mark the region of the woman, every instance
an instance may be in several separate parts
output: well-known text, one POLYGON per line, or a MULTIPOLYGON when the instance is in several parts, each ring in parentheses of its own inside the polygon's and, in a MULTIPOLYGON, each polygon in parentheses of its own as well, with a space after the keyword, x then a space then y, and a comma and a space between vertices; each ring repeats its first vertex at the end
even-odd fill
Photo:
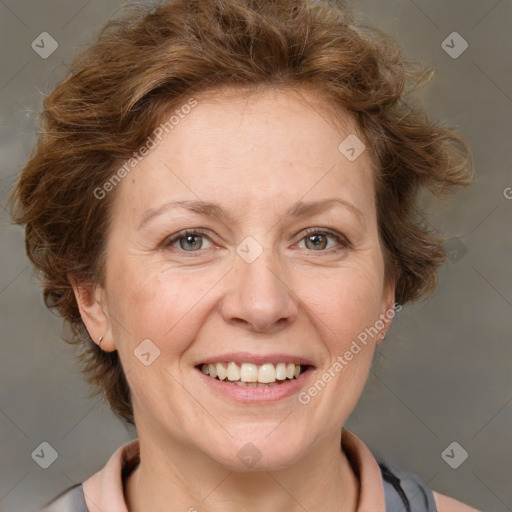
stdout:
POLYGON ((381 343, 398 307, 433 292, 437 267, 445 258, 442 242, 418 219, 417 196, 426 189, 439 196, 453 186, 469 184, 472 160, 465 140, 455 132, 436 126, 403 99, 408 87, 423 78, 407 70, 395 44, 380 33, 358 27, 348 11, 325 2, 287 1, 175 0, 107 24, 97 42, 72 62, 69 74, 44 101, 42 132, 13 196, 13 217, 26 227, 27 252, 44 279, 46 304, 63 315, 73 329, 88 378, 120 417, 136 426, 139 439, 118 449, 101 471, 53 501, 45 510, 102 511, 235 510, 379 512, 405 510, 470 511, 474 509, 430 490, 417 476, 379 465, 361 440, 343 428, 366 383, 375 347, 381 343))

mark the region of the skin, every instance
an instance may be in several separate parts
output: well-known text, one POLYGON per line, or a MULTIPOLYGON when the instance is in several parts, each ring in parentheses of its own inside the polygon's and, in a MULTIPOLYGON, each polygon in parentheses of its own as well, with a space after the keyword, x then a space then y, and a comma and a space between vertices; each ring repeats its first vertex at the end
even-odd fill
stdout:
POLYGON ((382 340, 376 335, 306 406, 298 402, 296 395, 268 404, 241 404, 212 392, 194 367, 203 358, 240 350, 257 354, 289 353, 310 359, 316 366, 309 382, 314 383, 349 348, 353 339, 393 307, 394 288, 385 284, 383 253, 378 234, 373 181, 373 164, 368 150, 351 163, 337 148, 350 133, 358 133, 348 113, 337 124, 313 94, 303 91, 267 90, 252 97, 235 89, 197 97, 198 105, 118 186, 112 212, 104 285, 74 285, 82 316, 93 340, 103 336, 102 349, 118 351, 130 385, 141 452, 141 463, 126 481, 126 499, 130 512, 198 509, 212 511, 356 511, 359 482, 340 447, 341 429, 357 402, 367 378, 375 346, 382 340), (230 221, 179 208, 168 208, 139 227, 145 213, 171 201, 213 201, 231 214, 230 221), (285 212, 295 201, 320 201, 332 198, 343 199, 361 213, 339 203, 319 213, 286 218, 285 212), (160 349, 160 356, 146 367, 132 353, 143 339, 149 339, 160 349), (253 263, 247 263, 235 250, 247 236, 253 237, 264 251, 253 263), (255 445, 263 456, 252 468, 246 467, 236 454, 248 441, 255 445), (206 236, 188 239, 167 240, 184 229, 201 229, 206 236), (331 236, 314 238, 328 228, 348 240, 348 244, 331 236))

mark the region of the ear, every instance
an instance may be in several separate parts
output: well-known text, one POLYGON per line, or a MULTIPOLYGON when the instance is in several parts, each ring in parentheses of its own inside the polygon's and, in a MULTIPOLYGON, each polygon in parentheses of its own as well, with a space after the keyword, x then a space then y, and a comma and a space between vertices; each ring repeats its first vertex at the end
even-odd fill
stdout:
POLYGON ((97 344, 101 337, 101 349, 105 351, 114 351, 116 348, 112 335, 110 319, 106 305, 106 299, 104 290, 100 286, 79 280, 74 276, 68 274, 68 278, 72 286, 81 317, 93 342, 97 344))
POLYGON ((384 328, 378 336, 376 342, 377 346, 381 344, 386 334, 389 330, 391 326, 392 322, 397 310, 395 300, 396 282, 390 282, 384 286, 381 304, 381 314, 380 318, 384 324, 384 328))

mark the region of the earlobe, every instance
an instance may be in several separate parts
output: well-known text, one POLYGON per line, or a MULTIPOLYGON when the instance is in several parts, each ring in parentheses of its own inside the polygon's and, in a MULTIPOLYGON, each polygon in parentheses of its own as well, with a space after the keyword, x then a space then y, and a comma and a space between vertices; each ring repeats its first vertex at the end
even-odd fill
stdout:
POLYGON ((75 276, 68 275, 69 282, 71 283, 81 317, 92 340, 95 343, 103 350, 108 351, 114 351, 116 348, 114 344, 110 327, 110 320, 105 302, 105 295, 103 289, 97 285, 83 281, 79 281, 75 276))

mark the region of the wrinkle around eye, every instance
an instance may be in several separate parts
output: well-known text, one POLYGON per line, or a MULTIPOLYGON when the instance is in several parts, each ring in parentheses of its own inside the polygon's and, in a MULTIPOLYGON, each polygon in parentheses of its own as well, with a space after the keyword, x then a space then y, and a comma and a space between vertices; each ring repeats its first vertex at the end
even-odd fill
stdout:
MULTIPOLYGON (((188 253, 199 253, 215 246, 212 238, 200 230, 188 229, 176 233, 165 238, 161 244, 164 248, 175 249, 179 252, 188 253), (197 250, 187 250, 182 247, 176 247, 182 240, 186 240, 189 236, 199 238, 203 241, 197 250), (205 248, 204 243, 210 244, 205 248)), ((351 249, 352 245, 348 238, 343 234, 323 228, 309 228, 293 246, 296 246, 302 243, 307 243, 308 238, 315 236, 320 236, 327 240, 327 247, 321 248, 317 250, 306 247, 299 248, 314 253, 329 253, 337 251, 351 249), (330 240, 334 240, 335 246, 328 247, 330 240)))
POLYGON ((163 247, 170 250, 175 250, 180 253, 199 253, 214 247, 214 243, 210 236, 206 234, 200 229, 186 229, 188 230, 183 230, 173 235, 171 235, 164 240, 162 244, 163 247), (175 247, 175 244, 179 244, 181 240, 185 240, 189 237, 193 237, 200 238, 210 244, 210 246, 205 248, 202 243, 198 250, 193 250, 189 251, 180 247, 175 247))
MULTIPOLYGON (((238 243, 242 242, 250 233, 244 233, 224 232, 220 226, 207 220, 202 226, 189 219, 177 219, 173 217, 153 225, 148 230, 144 230, 137 243, 145 246, 145 251, 167 251, 178 258, 185 257, 215 255, 214 249, 224 249, 230 252, 235 252, 238 243), (191 234, 202 240, 202 245, 198 247, 180 247, 186 245, 185 238, 191 234)), ((344 217, 334 216, 329 220, 309 222, 304 226, 304 219, 301 222, 303 229, 292 229, 302 227, 296 224, 283 223, 278 231, 273 234, 276 239, 270 241, 271 246, 283 251, 293 250, 298 252, 292 257, 301 255, 320 256, 321 253, 330 254, 342 253, 352 249, 362 248, 369 242, 368 238, 371 234, 361 226, 344 217), (306 248, 307 237, 316 234, 327 238, 327 248, 306 248)))

